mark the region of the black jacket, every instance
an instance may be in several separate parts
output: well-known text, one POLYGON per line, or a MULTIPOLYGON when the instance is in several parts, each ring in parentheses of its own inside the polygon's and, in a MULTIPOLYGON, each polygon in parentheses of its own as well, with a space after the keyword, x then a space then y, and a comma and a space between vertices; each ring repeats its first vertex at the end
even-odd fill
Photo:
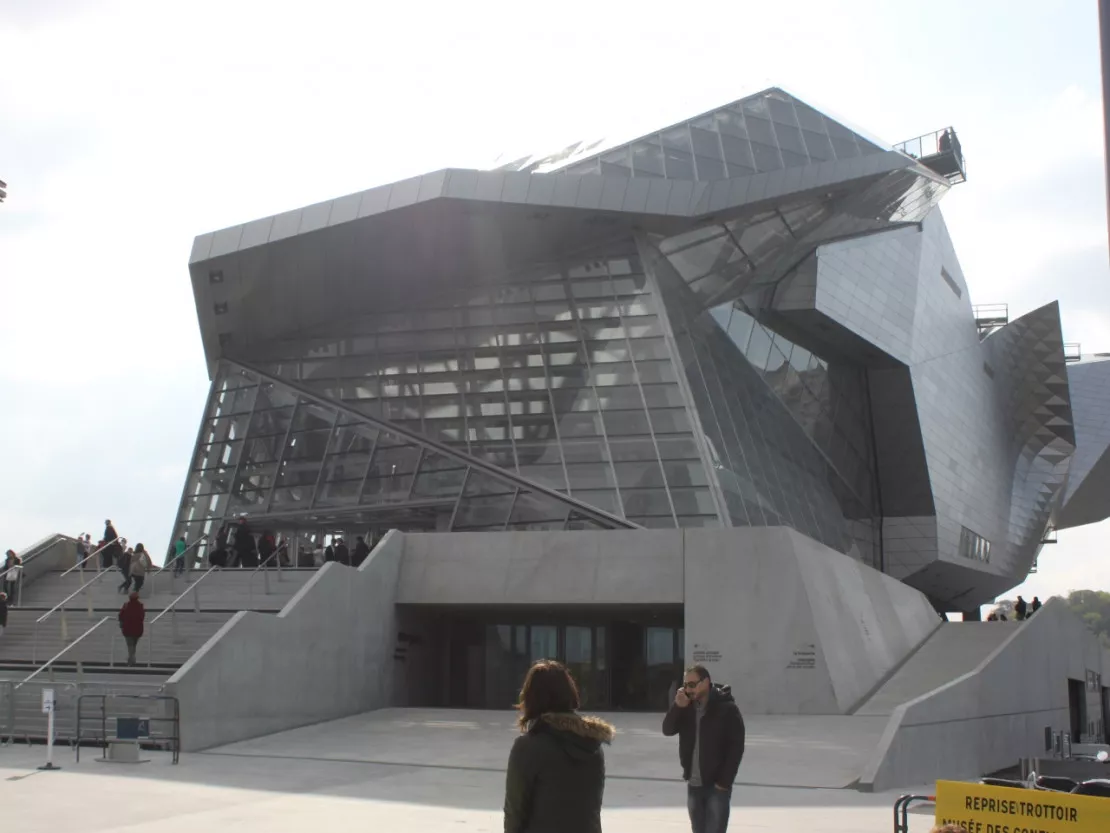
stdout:
POLYGON ((0 627, 6 627, 8 618, 8 601, 5 599, 0 599, 0 627))
POLYGON ((567 714, 544 714, 527 733, 515 741, 509 757, 504 808, 504 833, 601 833, 600 813, 604 791, 605 767, 601 743, 610 743, 615 734, 613 727, 599 718, 567 714))
POLYGON ((352 562, 352 566, 358 566, 362 564, 370 553, 370 549, 366 543, 362 541, 356 543, 353 551, 352 562))
MULTIPOLYGON (((745 723, 728 686, 713 684, 701 723, 701 736, 699 750, 701 784, 731 787, 735 779, 744 754, 745 740, 745 723)), ((679 735, 679 754, 684 779, 689 781, 696 736, 696 706, 692 703, 683 709, 673 703, 663 721, 662 731, 665 736, 679 735)))

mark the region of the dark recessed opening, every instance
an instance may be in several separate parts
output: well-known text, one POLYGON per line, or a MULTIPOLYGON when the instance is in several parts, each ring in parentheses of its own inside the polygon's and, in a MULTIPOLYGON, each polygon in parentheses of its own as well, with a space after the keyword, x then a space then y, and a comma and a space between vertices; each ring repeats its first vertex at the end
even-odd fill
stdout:
POLYGON ((210 283, 214 284, 223 283, 224 281, 224 276, 222 270, 213 270, 209 272, 209 277, 210 283))
POLYGON ((226 314, 228 310, 228 306, 227 302, 219 302, 214 305, 214 311, 216 315, 221 315, 226 314))

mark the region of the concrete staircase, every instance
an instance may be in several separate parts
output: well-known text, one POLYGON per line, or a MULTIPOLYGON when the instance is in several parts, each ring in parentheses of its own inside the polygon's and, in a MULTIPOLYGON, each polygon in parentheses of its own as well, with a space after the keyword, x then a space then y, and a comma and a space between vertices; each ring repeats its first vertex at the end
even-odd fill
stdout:
MULTIPOLYGON (((9 608, 8 626, 0 639, 0 741, 42 740, 46 733, 46 717, 41 710, 42 688, 53 688, 57 699, 56 740, 76 743, 78 698, 86 694, 82 711, 96 712, 97 720, 82 721, 81 739, 101 736, 100 712, 104 709, 113 733, 115 716, 169 716, 169 701, 153 699, 169 678, 240 610, 276 613, 314 576, 315 569, 217 570, 207 574, 199 569, 175 578, 170 571, 152 571, 140 595, 147 610, 145 633, 139 644, 136 667, 126 667, 126 648, 116 617, 126 597, 117 590, 123 578, 117 569, 100 573, 94 568, 64 575, 61 569, 44 570, 24 587, 20 606, 9 608), (18 684, 69 645, 69 650, 51 667, 23 685, 18 684), (87 584, 86 588, 66 603, 64 612, 54 607, 87 584), (182 594, 194 586, 196 590, 181 599, 182 594), (158 623, 152 620, 168 610, 158 623), (88 629, 105 619, 94 631, 88 629), (47 620, 35 622, 49 612, 47 620)), ((171 723, 155 721, 151 729, 164 737, 172 733, 171 723)))
POLYGON ((900 705, 932 691, 972 671, 1021 626, 1019 622, 948 622, 939 627, 927 641, 866 701, 853 714, 860 716, 890 715, 900 705))
MULTIPOLYGON (((42 614, 36 610, 17 609, 9 612, 8 626, 0 640, 0 669, 17 671, 25 669, 24 676, 57 654, 102 618, 107 617, 107 621, 67 652, 59 661, 59 668, 72 668, 79 662, 87 665, 120 666, 126 662, 126 647, 120 632, 115 610, 96 610, 90 617, 86 610, 66 613, 66 634, 62 634, 62 618, 60 613, 36 626, 35 620, 42 614)), ((139 646, 138 662, 171 669, 179 667, 235 614, 226 611, 195 613, 191 610, 181 611, 174 610, 151 627, 149 622, 152 617, 148 612, 148 626, 139 646)))
MULTIPOLYGON (((236 611, 240 610, 279 611, 312 576, 316 570, 304 569, 261 570, 256 573, 250 570, 229 569, 216 571, 203 580, 196 591, 201 611, 236 611)), ((90 597, 93 609, 117 611, 126 598, 116 590, 123 579, 118 570, 111 570, 102 575, 93 569, 62 574, 59 570, 46 573, 24 588, 20 608, 45 612, 93 579, 102 576, 67 606, 69 610, 87 609, 90 597)), ((168 569, 149 574, 141 594, 141 599, 149 612, 163 610, 205 574, 197 569, 176 579, 168 569)), ((178 610, 193 609, 193 599, 192 595, 178 604, 178 610)))

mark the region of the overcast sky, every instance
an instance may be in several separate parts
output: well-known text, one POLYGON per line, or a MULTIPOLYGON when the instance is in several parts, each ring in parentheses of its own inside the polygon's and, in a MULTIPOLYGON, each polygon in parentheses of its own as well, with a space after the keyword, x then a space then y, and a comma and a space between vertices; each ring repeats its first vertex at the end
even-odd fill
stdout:
MULTIPOLYGON (((192 238, 201 233, 438 168, 487 166, 498 155, 552 149, 577 138, 628 133, 673 122, 774 83, 892 143, 950 124, 958 129, 969 163, 969 180, 944 198, 943 209, 976 303, 1007 302, 1013 316, 1059 298, 1067 337, 1088 352, 1110 350, 1110 308, 1096 2, 821 0, 812 2, 574 3, 491 2, 411 4, 203 0, 181 3, 122 0, 0 0, 0 177, 9 183, 9 201, 0 207, 0 356, 0 463, 0 541, 19 550, 54 531, 99 533, 104 517, 115 519, 121 534, 163 552, 168 540, 208 385, 186 265, 192 238)), ((1028 598, 1087 586, 1110 589, 1109 524, 1066 533, 1042 555, 1040 572, 1022 589, 1028 598)))

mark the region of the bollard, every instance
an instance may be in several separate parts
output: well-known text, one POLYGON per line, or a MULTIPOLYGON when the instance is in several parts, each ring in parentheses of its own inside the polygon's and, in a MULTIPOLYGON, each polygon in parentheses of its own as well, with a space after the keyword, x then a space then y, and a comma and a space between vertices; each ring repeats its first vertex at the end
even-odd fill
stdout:
POLYGON ((53 750, 55 731, 55 693, 53 689, 43 688, 42 693, 42 711, 47 714, 47 756, 46 763, 38 768, 41 771, 51 771, 61 769, 53 763, 53 750))

